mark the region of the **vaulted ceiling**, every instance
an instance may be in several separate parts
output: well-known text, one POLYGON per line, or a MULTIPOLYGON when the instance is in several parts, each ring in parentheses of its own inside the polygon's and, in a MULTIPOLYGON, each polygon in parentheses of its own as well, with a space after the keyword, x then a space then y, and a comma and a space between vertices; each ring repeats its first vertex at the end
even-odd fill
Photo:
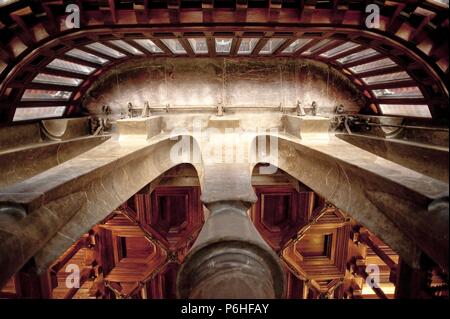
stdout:
POLYGON ((79 1, 0 1, 0 125, 18 121, 55 117, 80 116, 82 98, 87 89, 105 72, 115 66, 128 60, 158 57, 251 57, 256 58, 279 57, 302 58, 322 61, 346 75, 365 95, 374 114, 398 115, 447 120, 448 100, 448 1, 377 1, 381 13, 379 29, 368 29, 365 22, 367 1, 333 0, 328 1, 274 0, 263 1, 253 0, 221 1, 217 0, 189 1, 176 0, 166 1, 93 0, 79 1), (67 15, 65 8, 70 3, 76 3, 80 9, 81 25, 79 29, 68 29, 65 23, 67 15))

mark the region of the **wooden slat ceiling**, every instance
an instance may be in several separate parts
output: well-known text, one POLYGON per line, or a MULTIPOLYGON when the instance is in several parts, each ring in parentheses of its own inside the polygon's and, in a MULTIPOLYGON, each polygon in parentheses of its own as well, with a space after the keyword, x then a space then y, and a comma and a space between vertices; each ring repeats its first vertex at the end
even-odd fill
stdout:
POLYGON ((81 29, 66 29, 64 25, 66 1, 4 1, 0 9, 0 125, 9 123, 13 120, 16 108, 64 106, 63 116, 79 116, 82 96, 97 78, 114 66, 129 60, 160 56, 183 57, 298 57, 322 61, 344 73, 369 99, 374 106, 385 105, 428 105, 434 120, 447 119, 448 99, 448 5, 440 1, 377 1, 381 9, 380 28, 368 30, 365 25, 366 16, 364 2, 347 0, 317 1, 274 0, 270 1, 243 0, 233 1, 99 1, 95 0, 75 1, 81 12, 81 29), (243 54, 247 46, 249 54, 243 54), (81 50, 74 54, 73 49, 81 50))

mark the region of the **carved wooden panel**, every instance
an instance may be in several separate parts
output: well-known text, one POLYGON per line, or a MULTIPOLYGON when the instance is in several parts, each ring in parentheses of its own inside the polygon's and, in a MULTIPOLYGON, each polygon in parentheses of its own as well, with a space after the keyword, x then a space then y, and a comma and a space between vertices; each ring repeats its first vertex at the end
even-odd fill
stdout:
POLYGON ((302 225, 306 224, 312 210, 314 202, 314 192, 297 192, 292 186, 256 186, 255 190, 258 200, 251 210, 251 217, 256 227, 263 237, 275 251, 279 251, 290 238, 295 235, 298 230, 302 225))
POLYGON ((118 213, 104 224, 100 226, 100 243, 102 247, 102 260, 106 267, 104 270, 106 280, 114 282, 139 282, 144 281, 156 271, 165 263, 168 253, 159 243, 146 237, 145 232, 132 220, 127 216, 121 213, 118 213))
POLYGON ((342 214, 336 208, 330 207, 324 209, 317 219, 304 228, 299 230, 297 238, 290 241, 282 251, 282 257, 289 267, 302 277, 314 280, 319 283, 323 281, 323 285, 328 285, 327 281, 339 278, 343 278, 345 274, 348 246, 350 231, 350 226, 342 214))

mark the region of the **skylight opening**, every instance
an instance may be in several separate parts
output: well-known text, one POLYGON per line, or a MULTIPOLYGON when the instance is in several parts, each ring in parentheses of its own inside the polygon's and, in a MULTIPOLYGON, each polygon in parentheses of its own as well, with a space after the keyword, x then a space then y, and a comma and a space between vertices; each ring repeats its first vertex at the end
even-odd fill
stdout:
POLYGON ((32 82, 35 83, 49 84, 62 85, 77 87, 81 84, 83 80, 76 78, 72 78, 54 75, 47 74, 43 73, 40 73, 34 78, 32 82))
POLYGON ((46 90, 28 89, 27 88, 21 98, 21 101, 45 101, 52 100, 58 101, 58 100, 62 101, 66 101, 70 99, 72 92, 68 91, 46 90))
POLYGON ((137 43, 139 45, 144 48, 149 52, 154 54, 157 53, 163 53, 163 50, 159 47, 152 41, 148 39, 134 39, 133 41, 137 43))
POLYGON ((207 42, 205 38, 188 38, 188 40, 195 54, 207 54, 208 52, 208 46, 207 42))
POLYGON ((215 38, 215 49, 217 54, 229 54, 231 50, 233 38, 215 38))
POLYGON ((351 42, 347 42, 345 43, 340 45, 332 49, 321 54, 320 55, 320 56, 328 58, 330 58, 343 53, 351 50, 360 46, 361 45, 351 42))
POLYGON ((390 83, 398 81, 411 80, 412 80, 408 73, 404 71, 399 72, 391 73, 390 73, 362 78, 362 79, 366 84, 370 85, 384 83, 390 83))
POLYGON ((39 107, 21 108, 17 108, 14 115, 13 120, 15 122, 19 121, 39 119, 59 117, 63 116, 66 108, 65 106, 55 106, 53 107, 39 107))
POLYGON ((240 55, 247 55, 251 54, 259 41, 259 38, 242 38, 237 54, 240 55))
POLYGON ((122 40, 111 40, 109 42, 126 51, 134 55, 143 55, 144 53, 139 50, 126 42, 122 40))
POLYGON ((65 53, 66 55, 83 60, 85 61, 103 65, 109 62, 109 60, 103 58, 87 52, 83 51, 79 49, 73 49, 65 53))
POLYGON ((308 49, 304 52, 303 51, 302 55, 308 55, 312 54, 317 51, 321 49, 330 43, 331 43, 332 40, 330 39, 325 39, 320 41, 308 49))
POLYGON ((20 0, 0 0, 0 7, 2 7, 15 2, 17 2, 20 0))
POLYGON ((81 74, 88 75, 94 72, 96 69, 94 68, 78 64, 59 59, 54 59, 54 60, 50 62, 47 66, 47 68, 64 71, 81 74))
POLYGON ((395 66, 397 65, 395 62, 388 58, 383 58, 385 59, 382 59, 367 63, 359 65, 352 67, 349 68, 352 72, 357 74, 359 73, 368 72, 370 71, 382 69, 395 66))
POLYGON ((172 53, 177 54, 187 54, 186 50, 184 48, 178 39, 162 39, 161 41, 167 46, 172 53))
POLYGON ((285 54, 293 53, 297 52, 299 49, 303 47, 307 44, 312 41, 311 37, 310 39, 298 39, 292 43, 286 48, 281 52, 285 54))
POLYGON ((85 46, 88 48, 90 48, 90 49, 100 53, 111 57, 116 59, 125 57, 126 55, 105 45, 101 43, 95 42, 96 43, 92 43, 85 46))
POLYGON ((285 39, 283 38, 272 38, 274 39, 269 39, 267 42, 260 51, 259 54, 262 55, 266 55, 274 53, 274 51, 278 49, 285 41, 285 39))
POLYGON ((359 52, 354 53, 345 57, 341 58, 336 61, 340 63, 341 64, 346 64, 351 63, 375 56, 380 54, 375 50, 370 48, 359 52))
POLYGON ((449 0, 425 0, 428 2, 437 4, 442 5, 448 7, 449 7, 449 0))
POLYGON ((424 97, 421 91, 418 87, 403 87, 401 88, 380 89, 374 90, 372 91, 376 97, 381 99, 384 98, 424 98, 424 97))
POLYGON ((408 105, 406 104, 402 105, 386 104, 380 104, 379 106, 381 110, 384 115, 394 115, 411 117, 430 118, 432 117, 429 109, 428 105, 408 105))

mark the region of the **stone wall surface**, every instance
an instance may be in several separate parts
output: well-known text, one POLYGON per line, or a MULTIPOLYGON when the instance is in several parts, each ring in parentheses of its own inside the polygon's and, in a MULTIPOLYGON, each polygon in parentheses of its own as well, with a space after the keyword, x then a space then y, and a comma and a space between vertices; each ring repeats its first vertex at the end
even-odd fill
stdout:
POLYGON ((310 107, 313 101, 317 102, 319 115, 327 115, 334 111, 335 106, 341 104, 350 112, 358 112, 365 104, 365 98, 343 75, 321 63, 299 59, 263 59, 201 58, 197 59, 173 58, 158 58, 151 60, 139 60, 121 65, 107 73, 88 91, 83 101, 84 107, 91 113, 100 113, 103 105, 109 105, 115 117, 119 118, 121 113, 126 114, 129 101, 135 108, 141 108, 147 101, 151 107, 164 107, 169 104, 169 109, 184 107, 215 108, 221 101, 227 113, 233 107, 274 107, 295 108, 298 100, 306 107, 310 107))

